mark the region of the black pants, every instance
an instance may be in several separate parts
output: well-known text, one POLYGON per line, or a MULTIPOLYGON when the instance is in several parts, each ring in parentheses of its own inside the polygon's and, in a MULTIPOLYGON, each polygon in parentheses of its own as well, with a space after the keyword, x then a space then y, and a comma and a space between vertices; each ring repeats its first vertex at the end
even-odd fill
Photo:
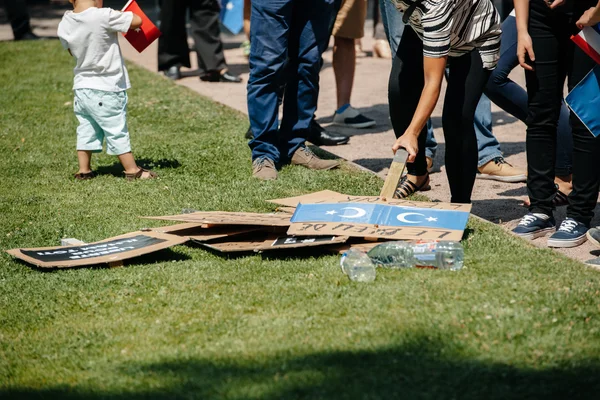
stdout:
POLYGON ((11 25, 15 39, 19 39, 25 34, 31 31, 29 13, 28 15, 27 5, 25 0, 4 0, 4 5, 6 13, 11 25))
MULTIPOLYGON (((489 77, 490 71, 484 69, 479 53, 475 50, 463 56, 449 59, 449 74, 443 111, 442 122, 446 143, 445 162, 451 193, 451 201, 457 203, 469 203, 477 171, 478 155, 477 142, 473 122, 476 107, 489 77)), ((393 63, 389 84, 389 103, 391 120, 396 137, 402 136, 410 124, 417 107, 424 85, 423 56, 423 43, 412 29, 405 29, 393 63)), ((414 163, 406 165, 409 174, 421 176, 427 173, 425 153, 426 129, 424 127, 418 139, 419 151, 414 163)))
MULTIPOLYGON (((526 71, 526 77, 528 96, 527 136, 526 141, 528 168, 528 191, 531 202, 530 211, 552 215, 552 200, 555 194, 554 182, 557 127, 563 93, 564 82, 567 77, 570 91, 596 64, 570 40, 570 36, 577 31, 574 23, 585 10, 598 3, 594 0, 579 0, 571 2, 565 9, 550 10, 541 0, 532 0, 530 4, 529 32, 532 39, 536 60, 533 64, 535 71, 526 71)), ((569 197, 567 216, 587 225, 590 224, 598 196, 599 178, 600 140, 593 137, 577 117, 571 113, 570 121, 573 135, 573 190, 569 197)))
POLYGON ((195 44, 195 48, 198 58, 199 73, 203 75, 211 71, 219 71, 226 68, 226 64, 220 34, 219 18, 220 8, 217 0, 163 0, 160 17, 162 35, 159 39, 158 60, 158 70, 165 70, 177 64, 191 68, 187 39, 186 24, 186 15, 188 8, 190 12, 191 33, 195 44))

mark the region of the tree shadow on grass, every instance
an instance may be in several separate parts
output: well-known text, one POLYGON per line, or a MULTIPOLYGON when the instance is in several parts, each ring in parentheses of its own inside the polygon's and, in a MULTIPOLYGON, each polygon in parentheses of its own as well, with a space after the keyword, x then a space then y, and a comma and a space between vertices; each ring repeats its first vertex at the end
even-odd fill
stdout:
MULTIPOLYGON (((143 168, 152 170, 153 169, 165 169, 169 168, 171 169, 178 168, 182 165, 178 160, 174 159, 160 159, 156 160, 145 158, 140 158, 136 160, 137 165, 143 168)), ((99 175, 111 175, 117 177, 124 177, 123 168, 120 162, 118 161, 110 165, 98 166, 96 169, 96 173, 99 175)))
MULTIPOLYGON (((186 398, 211 399, 392 399, 544 399, 596 399, 600 386, 600 362, 596 357, 572 361, 573 367, 517 367, 504 363, 467 358, 467 351, 461 351, 460 346, 449 337, 434 339, 430 335, 408 337, 406 344, 367 350, 345 350, 318 352, 296 356, 280 355, 265 360, 246 357, 194 358, 184 357, 151 363, 130 362, 113 367, 123 383, 131 380, 136 383, 132 389, 88 389, 89 383, 82 387, 62 385, 40 389, 18 388, 0 390, 0 398, 113 399, 163 399, 186 398)), ((106 381, 97 387, 111 387, 106 381)), ((555 360, 554 365, 561 365, 560 360, 555 360)))

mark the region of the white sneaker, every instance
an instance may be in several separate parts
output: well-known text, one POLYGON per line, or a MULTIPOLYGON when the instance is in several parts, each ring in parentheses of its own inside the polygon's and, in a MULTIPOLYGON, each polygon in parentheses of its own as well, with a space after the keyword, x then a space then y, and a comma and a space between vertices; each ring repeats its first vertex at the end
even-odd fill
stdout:
POLYGON ((342 112, 338 112, 339 110, 334 113, 333 120, 333 125, 343 126, 347 127, 356 128, 367 128, 376 126, 376 121, 366 117, 357 110, 348 104, 340 108, 344 110, 342 112))

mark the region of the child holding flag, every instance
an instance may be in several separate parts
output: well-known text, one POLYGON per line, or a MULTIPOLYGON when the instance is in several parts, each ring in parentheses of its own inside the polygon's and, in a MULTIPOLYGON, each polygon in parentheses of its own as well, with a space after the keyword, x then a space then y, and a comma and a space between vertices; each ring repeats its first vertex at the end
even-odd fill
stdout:
POLYGON ((587 24, 595 13, 587 10, 596 4, 596 0, 515 0, 518 35, 518 55, 521 66, 525 69, 528 95, 527 137, 526 142, 528 169, 527 187, 531 203, 528 214, 524 216, 513 232, 522 237, 530 239, 542 236, 548 232, 554 232, 548 239, 548 247, 574 247, 586 242, 586 232, 589 228, 598 196, 600 174, 597 164, 600 153, 600 139, 593 136, 579 119, 572 112, 570 120, 573 137, 573 156, 572 175, 573 189, 568 198, 567 217, 555 232, 554 207, 552 201, 555 194, 554 179, 554 158, 556 147, 557 124, 563 93, 564 80, 568 77, 569 90, 573 89, 594 66, 595 62, 573 43, 569 37, 578 31, 576 24, 581 25, 580 18, 587 16, 587 24))
POLYGON ((138 29, 142 24, 141 17, 131 12, 122 12, 102 7, 102 0, 69 0, 74 7, 73 11, 67 11, 60 22, 57 33, 62 45, 76 60, 74 71, 74 110, 79 123, 77 130, 77 148, 79 168, 75 178, 79 180, 92 179, 95 175, 91 168, 91 153, 102 151, 103 138, 107 143, 107 154, 117 155, 124 168, 127 180, 153 178, 157 176, 154 172, 138 167, 132 154, 126 119, 127 91, 130 87, 128 74, 123 60, 118 42, 118 32, 126 33, 130 29, 138 29))

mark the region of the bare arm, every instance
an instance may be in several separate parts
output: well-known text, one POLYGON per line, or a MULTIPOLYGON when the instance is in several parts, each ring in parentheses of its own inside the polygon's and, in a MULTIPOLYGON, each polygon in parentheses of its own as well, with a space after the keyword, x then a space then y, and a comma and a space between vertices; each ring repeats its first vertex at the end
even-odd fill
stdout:
POLYGON ((600 23, 600 0, 596 6, 589 9, 585 12, 577 22, 576 25, 581 29, 586 26, 592 26, 600 23))
POLYGON ((401 148, 405 148, 409 154, 408 162, 414 162, 418 150, 417 139, 432 113, 438 101, 447 60, 447 57, 437 58, 423 57, 424 75, 424 85, 418 105, 410 125, 401 137, 398 138, 392 148, 394 153, 401 148))
POLYGON ((133 18, 130 27, 130 29, 136 29, 140 27, 141 27, 142 23, 143 22, 141 17, 134 13, 131 14, 133 14, 133 18))
POLYGON ((531 38, 528 32, 529 10, 529 0, 514 0, 514 5, 516 16, 516 22, 518 34, 518 39, 517 54, 520 65, 526 70, 533 71, 533 66, 527 63, 527 56, 533 62, 535 62, 535 55, 531 38))

